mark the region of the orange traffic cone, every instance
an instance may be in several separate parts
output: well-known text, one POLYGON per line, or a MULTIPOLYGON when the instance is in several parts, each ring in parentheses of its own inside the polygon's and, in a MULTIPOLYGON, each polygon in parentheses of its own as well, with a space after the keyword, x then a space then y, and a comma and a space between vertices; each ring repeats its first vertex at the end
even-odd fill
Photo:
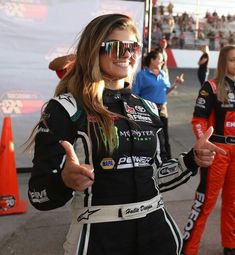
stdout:
POLYGON ((19 195, 17 178, 16 169, 16 165, 14 153, 14 147, 12 134, 11 123, 11 117, 5 117, 3 123, 2 134, 0 142, 0 215, 13 214, 22 213, 26 212, 27 208, 27 202, 19 199, 19 195))

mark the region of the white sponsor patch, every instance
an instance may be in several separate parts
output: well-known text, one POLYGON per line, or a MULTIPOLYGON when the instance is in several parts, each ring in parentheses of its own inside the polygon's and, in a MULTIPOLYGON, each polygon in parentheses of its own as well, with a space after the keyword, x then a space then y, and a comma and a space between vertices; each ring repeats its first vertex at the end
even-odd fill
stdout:
POLYGON ((197 102, 197 104, 202 105, 206 103, 205 99, 201 97, 198 97, 197 102))
POLYGON ((168 163, 164 163, 164 164, 160 169, 158 172, 158 174, 159 178, 160 178, 172 175, 178 172, 178 167, 177 169, 178 163, 179 162, 173 162, 173 160, 168 163))
POLYGON ((191 234, 191 230, 193 229, 195 222, 200 214, 201 208, 205 199, 205 194, 197 192, 196 194, 196 198, 192 207, 192 209, 185 227, 184 230, 183 239, 185 240, 189 239, 189 238, 191 234))
POLYGON ((31 196, 31 201, 34 203, 43 203, 49 201, 49 198, 48 198, 46 190, 45 189, 40 192, 29 192, 30 198, 31 196))
POLYGON ((130 118, 128 119, 135 120, 137 122, 142 121, 140 122, 152 123, 152 122, 151 118, 147 116, 143 116, 138 114, 128 114, 126 115, 130 118))
POLYGON ((131 157, 123 157, 119 159, 117 169, 131 168, 136 167, 143 167, 152 165, 151 163, 152 157, 137 156, 133 156, 131 157))

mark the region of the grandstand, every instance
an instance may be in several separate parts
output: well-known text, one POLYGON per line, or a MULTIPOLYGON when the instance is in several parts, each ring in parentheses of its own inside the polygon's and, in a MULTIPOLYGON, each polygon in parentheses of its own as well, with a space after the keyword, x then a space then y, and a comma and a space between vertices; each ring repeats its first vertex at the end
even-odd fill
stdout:
MULTIPOLYGON (((231 0, 227 0, 231 6, 226 5, 226 8, 218 6, 217 1, 210 2, 210 4, 204 0, 201 6, 196 5, 196 0, 194 5, 188 6, 190 5, 190 1, 185 2, 182 0, 177 1, 175 0, 174 5, 168 1, 156 1, 155 5, 153 5, 152 34, 152 43, 151 47, 153 48, 157 47, 160 39, 164 37, 168 40, 168 44, 170 48, 193 49, 198 49, 199 46, 207 44, 210 48, 210 50, 218 50, 225 45, 235 43, 235 13, 229 14, 228 7, 231 11, 234 4, 231 0), (217 7, 219 11, 213 9, 217 7), (220 13, 223 9, 225 13, 220 13)), ((220 5, 225 4, 220 2, 220 5)))

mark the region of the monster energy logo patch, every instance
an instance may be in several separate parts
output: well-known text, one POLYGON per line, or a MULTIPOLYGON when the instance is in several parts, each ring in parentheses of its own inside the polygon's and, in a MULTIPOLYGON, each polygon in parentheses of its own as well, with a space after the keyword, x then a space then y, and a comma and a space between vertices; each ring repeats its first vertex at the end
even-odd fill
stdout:
POLYGON ((154 138, 154 132, 150 130, 145 130, 147 131, 141 130, 128 130, 124 131, 120 131, 120 137, 125 137, 127 141, 130 141, 131 139, 130 140, 131 136, 133 140, 138 141, 148 141, 152 139, 153 136, 154 138))
MULTIPOLYGON (((107 147, 107 138, 104 133, 101 127, 100 126, 100 131, 102 140, 105 146, 107 147)), ((119 140, 118 129, 115 125, 114 130, 115 128, 116 142, 117 140, 116 148, 120 147, 119 146, 119 140)))

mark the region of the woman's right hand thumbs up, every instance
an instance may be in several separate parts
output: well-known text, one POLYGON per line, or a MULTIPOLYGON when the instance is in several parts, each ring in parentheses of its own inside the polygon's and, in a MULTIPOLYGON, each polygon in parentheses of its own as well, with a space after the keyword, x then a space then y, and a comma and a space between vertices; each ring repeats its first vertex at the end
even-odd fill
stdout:
POLYGON ((62 179, 66 186, 76 191, 83 191, 89 187, 94 183, 94 170, 92 166, 87 164, 82 164, 80 165, 79 161, 73 147, 69 142, 65 141, 60 142, 64 149, 66 153, 66 159, 64 167, 61 174, 62 179))

